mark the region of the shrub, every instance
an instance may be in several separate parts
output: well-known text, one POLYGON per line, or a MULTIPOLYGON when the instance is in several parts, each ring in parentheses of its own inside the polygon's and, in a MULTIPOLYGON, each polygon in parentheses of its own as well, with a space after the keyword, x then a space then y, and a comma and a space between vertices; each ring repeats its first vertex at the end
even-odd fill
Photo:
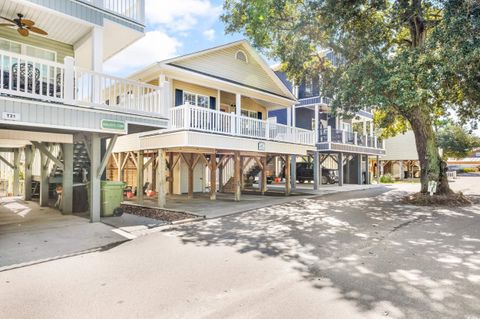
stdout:
POLYGON ((479 171, 478 168, 474 167, 470 167, 468 168, 464 168, 463 171, 465 173, 474 173, 479 171))
POLYGON ((394 179, 392 175, 390 174, 385 174, 380 177, 380 182, 383 183, 394 183, 394 179))

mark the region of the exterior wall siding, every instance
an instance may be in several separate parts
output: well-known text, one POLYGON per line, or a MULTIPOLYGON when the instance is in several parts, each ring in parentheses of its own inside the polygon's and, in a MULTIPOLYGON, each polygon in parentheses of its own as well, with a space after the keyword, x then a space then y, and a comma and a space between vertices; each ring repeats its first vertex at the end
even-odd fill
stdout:
POLYGON ((209 53, 174 62, 173 64, 176 65, 233 81, 264 90, 283 96, 284 94, 278 86, 263 69, 261 65, 255 61, 256 60, 245 51, 240 43, 239 45, 219 50, 216 50, 209 53), (236 59, 235 55, 238 50, 243 50, 248 57, 248 63, 243 62, 236 59))
POLYGON ((27 125, 31 127, 44 127, 71 130, 105 132, 101 127, 101 119, 121 121, 128 123, 152 126, 162 128, 167 126, 167 120, 151 118, 152 117, 130 115, 111 111, 95 110, 82 107, 66 106, 55 104, 34 102, 29 100, 0 98, 0 112, 17 113, 20 117, 20 121, 14 121, 0 120, 0 124, 17 125, 27 125))
POLYGON ((52 9, 57 11, 83 20, 103 27, 104 18, 108 19, 138 31, 143 32, 144 30, 144 26, 136 22, 134 22, 103 10, 96 8, 88 3, 77 0, 29 0, 29 2, 52 9))
POLYGON ((391 138, 385 140, 385 147, 386 155, 381 160, 418 160, 418 154, 416 148, 416 144, 414 135, 413 131, 407 131, 405 134, 401 134, 391 138))

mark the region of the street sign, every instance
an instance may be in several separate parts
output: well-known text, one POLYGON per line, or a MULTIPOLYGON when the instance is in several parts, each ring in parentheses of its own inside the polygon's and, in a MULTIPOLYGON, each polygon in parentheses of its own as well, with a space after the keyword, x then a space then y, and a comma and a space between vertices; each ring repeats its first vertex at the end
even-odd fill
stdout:
POLYGON ((428 190, 430 194, 430 196, 434 196, 432 195, 436 192, 438 183, 435 181, 429 181, 428 186, 428 190))

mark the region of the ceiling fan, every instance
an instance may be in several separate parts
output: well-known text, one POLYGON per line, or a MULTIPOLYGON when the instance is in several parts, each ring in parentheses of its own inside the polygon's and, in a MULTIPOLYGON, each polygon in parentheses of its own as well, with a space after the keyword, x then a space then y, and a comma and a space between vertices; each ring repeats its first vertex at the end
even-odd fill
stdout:
POLYGON ((31 31, 32 32, 37 33, 43 35, 47 35, 49 34, 45 31, 41 29, 34 26, 35 22, 31 20, 25 19, 22 18, 25 17, 21 14, 19 13, 17 14, 18 18, 10 19, 3 17, 0 16, 0 18, 9 22, 10 23, 0 23, 0 26, 12 27, 16 27, 19 34, 25 37, 27 37, 31 31))

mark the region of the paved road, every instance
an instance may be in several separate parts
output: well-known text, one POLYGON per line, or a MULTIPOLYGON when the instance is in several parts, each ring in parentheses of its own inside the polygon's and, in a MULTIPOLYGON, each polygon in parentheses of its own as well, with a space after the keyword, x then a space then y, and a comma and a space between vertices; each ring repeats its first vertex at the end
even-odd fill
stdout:
MULTIPOLYGON (((307 199, 236 215, 180 227, 174 230, 142 237, 106 251, 79 256, 0 273, 0 308, 4 318, 423 318, 455 318, 480 319, 480 205, 463 208, 420 208, 401 204, 398 199, 418 186, 406 184, 352 193, 330 195, 316 199, 307 199)), ((479 193, 480 177, 465 177, 454 183, 454 188, 472 194, 479 193)))

